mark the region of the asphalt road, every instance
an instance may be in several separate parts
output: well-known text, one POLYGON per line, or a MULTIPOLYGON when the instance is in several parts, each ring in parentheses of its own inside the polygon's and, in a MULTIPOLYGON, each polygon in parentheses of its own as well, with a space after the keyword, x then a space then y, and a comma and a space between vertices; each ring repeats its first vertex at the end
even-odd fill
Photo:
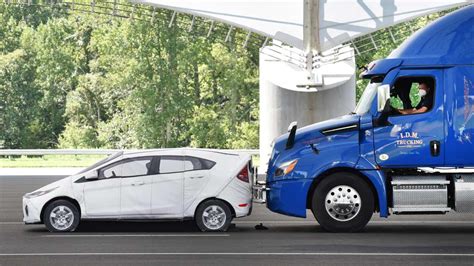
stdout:
POLYGON ((356 265, 406 264, 474 265, 474 215, 455 214, 426 216, 393 216, 388 219, 373 218, 363 233, 335 234, 323 232, 309 211, 307 219, 298 219, 271 213, 262 205, 254 205, 254 213, 249 217, 234 220, 235 227, 226 233, 212 234, 198 232, 192 222, 140 223, 123 222, 119 223, 103 222, 86 223, 81 226, 77 232, 64 234, 53 234, 48 232, 43 225, 26 225, 22 223, 21 196, 60 177, 0 177, 0 265, 44 265, 48 264, 63 265, 125 265, 156 264, 231 265, 262 264, 283 265, 293 264, 356 265), (255 225, 262 222, 269 230, 256 230, 255 225))

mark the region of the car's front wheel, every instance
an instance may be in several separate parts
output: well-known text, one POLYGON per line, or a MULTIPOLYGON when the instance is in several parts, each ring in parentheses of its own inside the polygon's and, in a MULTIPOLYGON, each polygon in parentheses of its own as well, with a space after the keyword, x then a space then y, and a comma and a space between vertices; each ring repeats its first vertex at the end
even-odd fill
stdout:
POLYGON ((50 203, 46 208, 43 214, 43 221, 45 225, 50 232, 70 232, 75 230, 79 224, 80 218, 79 210, 74 204, 69 201, 65 200, 57 200, 50 203))
POLYGON ((195 220, 197 225, 201 231, 213 232, 222 231, 226 231, 229 227, 233 217, 230 209, 227 204, 219 200, 208 200, 200 205, 196 211, 195 220))

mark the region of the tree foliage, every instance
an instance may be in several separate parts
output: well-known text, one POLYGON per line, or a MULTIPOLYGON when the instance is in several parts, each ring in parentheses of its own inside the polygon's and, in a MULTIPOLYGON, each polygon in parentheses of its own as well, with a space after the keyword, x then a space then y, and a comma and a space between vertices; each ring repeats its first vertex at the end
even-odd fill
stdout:
POLYGON ((251 56, 259 51, 249 51, 231 43, 223 44, 217 39, 203 37, 183 30, 176 24, 170 27, 165 23, 73 13, 66 15, 57 11, 38 7, 29 13, 17 6, 1 6, 0 35, 2 39, 0 46, 0 90, 2 98, 2 127, 0 139, 4 139, 2 146, 6 148, 45 148, 49 147, 72 148, 153 148, 187 146, 221 148, 256 148, 258 143, 258 79, 257 67, 251 56))

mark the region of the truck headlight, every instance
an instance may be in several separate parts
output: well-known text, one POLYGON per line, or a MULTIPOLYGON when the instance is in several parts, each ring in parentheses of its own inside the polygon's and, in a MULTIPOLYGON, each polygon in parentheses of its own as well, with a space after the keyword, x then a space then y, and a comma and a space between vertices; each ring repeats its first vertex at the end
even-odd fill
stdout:
POLYGON ((277 167, 276 171, 275 172, 275 176, 282 176, 291 173, 294 169, 298 161, 297 159, 283 163, 277 167))
POLYGON ((41 196, 51 192, 59 187, 55 187, 50 189, 44 190, 40 190, 25 194, 24 197, 28 199, 29 199, 41 196))

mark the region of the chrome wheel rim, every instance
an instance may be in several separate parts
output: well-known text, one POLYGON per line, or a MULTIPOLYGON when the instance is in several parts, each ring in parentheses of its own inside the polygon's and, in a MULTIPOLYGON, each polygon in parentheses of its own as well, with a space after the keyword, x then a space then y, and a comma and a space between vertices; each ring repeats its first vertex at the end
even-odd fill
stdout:
POLYGON ((49 219, 52 226, 57 230, 61 231, 66 230, 71 227, 74 221, 74 215, 72 211, 69 207, 61 205, 57 206, 51 211, 49 219))
POLYGON ((224 226, 224 225, 226 221, 226 214, 224 210, 219 206, 215 205, 211 205, 205 209, 202 216, 202 220, 206 228, 213 230, 217 230, 224 226))
POLYGON ((359 193, 353 188, 349 186, 344 185, 340 185, 331 189, 326 196, 325 201, 325 207, 328 214, 334 219, 338 221, 345 222, 349 221, 356 217, 360 210, 362 205, 362 202, 359 193))

